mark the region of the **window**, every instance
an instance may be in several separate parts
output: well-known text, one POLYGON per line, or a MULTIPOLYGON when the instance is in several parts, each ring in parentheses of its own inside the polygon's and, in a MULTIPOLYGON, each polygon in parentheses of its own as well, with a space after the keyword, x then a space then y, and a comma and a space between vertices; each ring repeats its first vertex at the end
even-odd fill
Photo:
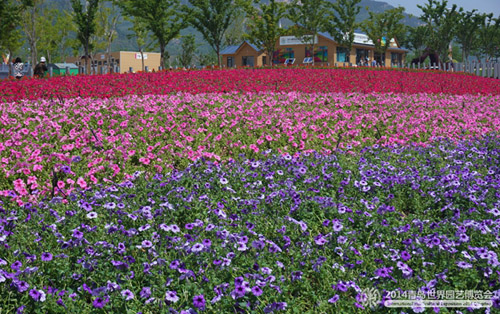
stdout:
POLYGON ((252 56, 243 56, 242 59, 242 65, 245 66, 252 66, 253 68, 254 64, 254 57, 252 56))
POLYGON ((294 54, 294 50, 291 48, 286 48, 284 49, 278 49, 278 50, 274 52, 274 63, 277 64, 284 64, 284 62, 288 59, 295 58, 294 54))
POLYGON ((369 55, 369 51, 366 49, 356 49, 356 64, 361 65, 366 65, 369 55))
POLYGON ((264 67, 267 63, 267 58, 268 57, 264 56, 262 58, 262 64, 264 67))
MULTIPOLYGON (((328 62, 328 50, 327 46, 318 46, 320 47, 315 47, 314 60, 314 62, 328 62)), ((308 48, 310 47, 306 47, 305 50, 305 57, 312 57, 311 53, 311 49, 308 48)))
POLYGON ((391 64, 394 65, 398 65, 402 64, 402 54, 398 53, 391 53, 391 64))
POLYGON ((227 67, 230 68, 234 67, 234 57, 227 57, 227 67))
POLYGON ((344 47, 337 47, 337 57, 336 61, 339 62, 350 62, 349 53, 348 49, 344 47))

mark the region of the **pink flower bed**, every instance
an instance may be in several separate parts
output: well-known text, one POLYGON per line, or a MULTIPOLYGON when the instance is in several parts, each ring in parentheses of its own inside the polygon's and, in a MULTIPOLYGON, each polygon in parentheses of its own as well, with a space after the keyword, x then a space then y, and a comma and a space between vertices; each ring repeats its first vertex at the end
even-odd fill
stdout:
POLYGON ((65 77, 57 77, 45 80, 0 81, 0 100, 8 102, 24 99, 52 99, 82 97, 105 98, 116 96, 153 94, 167 94, 179 92, 199 93, 250 92, 275 92, 334 93, 338 92, 377 93, 398 93, 413 94, 417 93, 448 94, 486 94, 496 95, 500 94, 500 85, 498 80, 455 73, 421 71, 379 70, 327 69, 311 69, 296 68, 292 69, 281 69, 192 71, 172 71, 168 72, 65 77))
POLYGON ((277 153, 293 153, 312 150, 330 152, 337 148, 357 150, 361 147, 374 144, 386 145, 415 143, 424 145, 438 136, 459 139, 500 131, 500 96, 443 95, 421 94, 316 94, 296 93, 198 94, 178 94, 173 95, 135 96, 106 99, 27 100, 16 103, 0 103, 1 114, 0 143, 0 193, 18 200, 35 199, 45 195, 66 195, 78 187, 83 188, 108 181, 120 181, 137 171, 164 172, 172 168, 181 168, 197 158, 204 157, 219 161, 227 160, 241 153, 256 157, 264 150, 271 149, 277 153))

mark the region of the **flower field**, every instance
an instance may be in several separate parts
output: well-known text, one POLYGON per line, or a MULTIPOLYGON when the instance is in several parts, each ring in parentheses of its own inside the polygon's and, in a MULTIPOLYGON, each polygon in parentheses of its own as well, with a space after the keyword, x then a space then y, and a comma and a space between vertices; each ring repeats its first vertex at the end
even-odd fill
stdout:
MULTIPOLYGON (((500 308, 500 265, 497 254, 500 241, 500 86, 495 80, 462 75, 426 72, 284 69, 272 70, 209 71, 75 77, 1 82, 0 153, 0 310, 28 312, 213 313, 259 313, 282 312, 339 313, 378 312, 383 313, 424 312, 423 300, 439 300, 436 291, 462 290, 465 294, 480 291, 493 307, 479 309, 476 303, 460 310, 493 313, 500 308), (409 308, 390 308, 390 300, 404 298, 410 290, 418 294, 409 308)), ((449 313, 453 310, 437 306, 426 311, 449 313)))

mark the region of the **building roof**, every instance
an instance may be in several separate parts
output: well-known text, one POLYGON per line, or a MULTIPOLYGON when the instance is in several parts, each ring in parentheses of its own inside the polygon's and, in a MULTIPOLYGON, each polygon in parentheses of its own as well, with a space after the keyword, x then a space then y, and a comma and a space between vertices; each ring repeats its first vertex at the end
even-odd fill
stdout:
POLYGON ((240 45, 237 45, 229 46, 223 49, 220 53, 221 55, 225 55, 234 54, 246 43, 247 44, 253 49, 257 52, 261 50, 259 49, 254 45, 247 41, 243 41, 240 45))
POLYGON ((61 69, 66 69, 67 67, 71 69, 78 69, 78 65, 77 67, 74 63, 53 63, 49 64, 49 67, 55 67, 61 69))

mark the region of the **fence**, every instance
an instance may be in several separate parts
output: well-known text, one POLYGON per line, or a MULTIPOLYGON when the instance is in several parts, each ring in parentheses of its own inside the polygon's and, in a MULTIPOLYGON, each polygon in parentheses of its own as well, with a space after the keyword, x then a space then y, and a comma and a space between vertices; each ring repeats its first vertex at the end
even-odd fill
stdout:
POLYGON ((420 64, 422 63, 412 64, 409 63, 405 64, 393 64, 392 67, 400 68, 415 69, 431 69, 444 71, 451 72, 463 72, 477 75, 478 76, 500 79, 500 62, 470 62, 468 63, 459 63, 431 64, 420 64))
MULTIPOLYGON (((2 63, 0 65, 0 79, 4 79, 9 77, 9 75, 12 76, 14 71, 13 65, 12 63, 8 64, 2 63)), ((33 72, 31 64, 27 63, 25 63, 22 72, 24 76, 33 76, 33 72)))

